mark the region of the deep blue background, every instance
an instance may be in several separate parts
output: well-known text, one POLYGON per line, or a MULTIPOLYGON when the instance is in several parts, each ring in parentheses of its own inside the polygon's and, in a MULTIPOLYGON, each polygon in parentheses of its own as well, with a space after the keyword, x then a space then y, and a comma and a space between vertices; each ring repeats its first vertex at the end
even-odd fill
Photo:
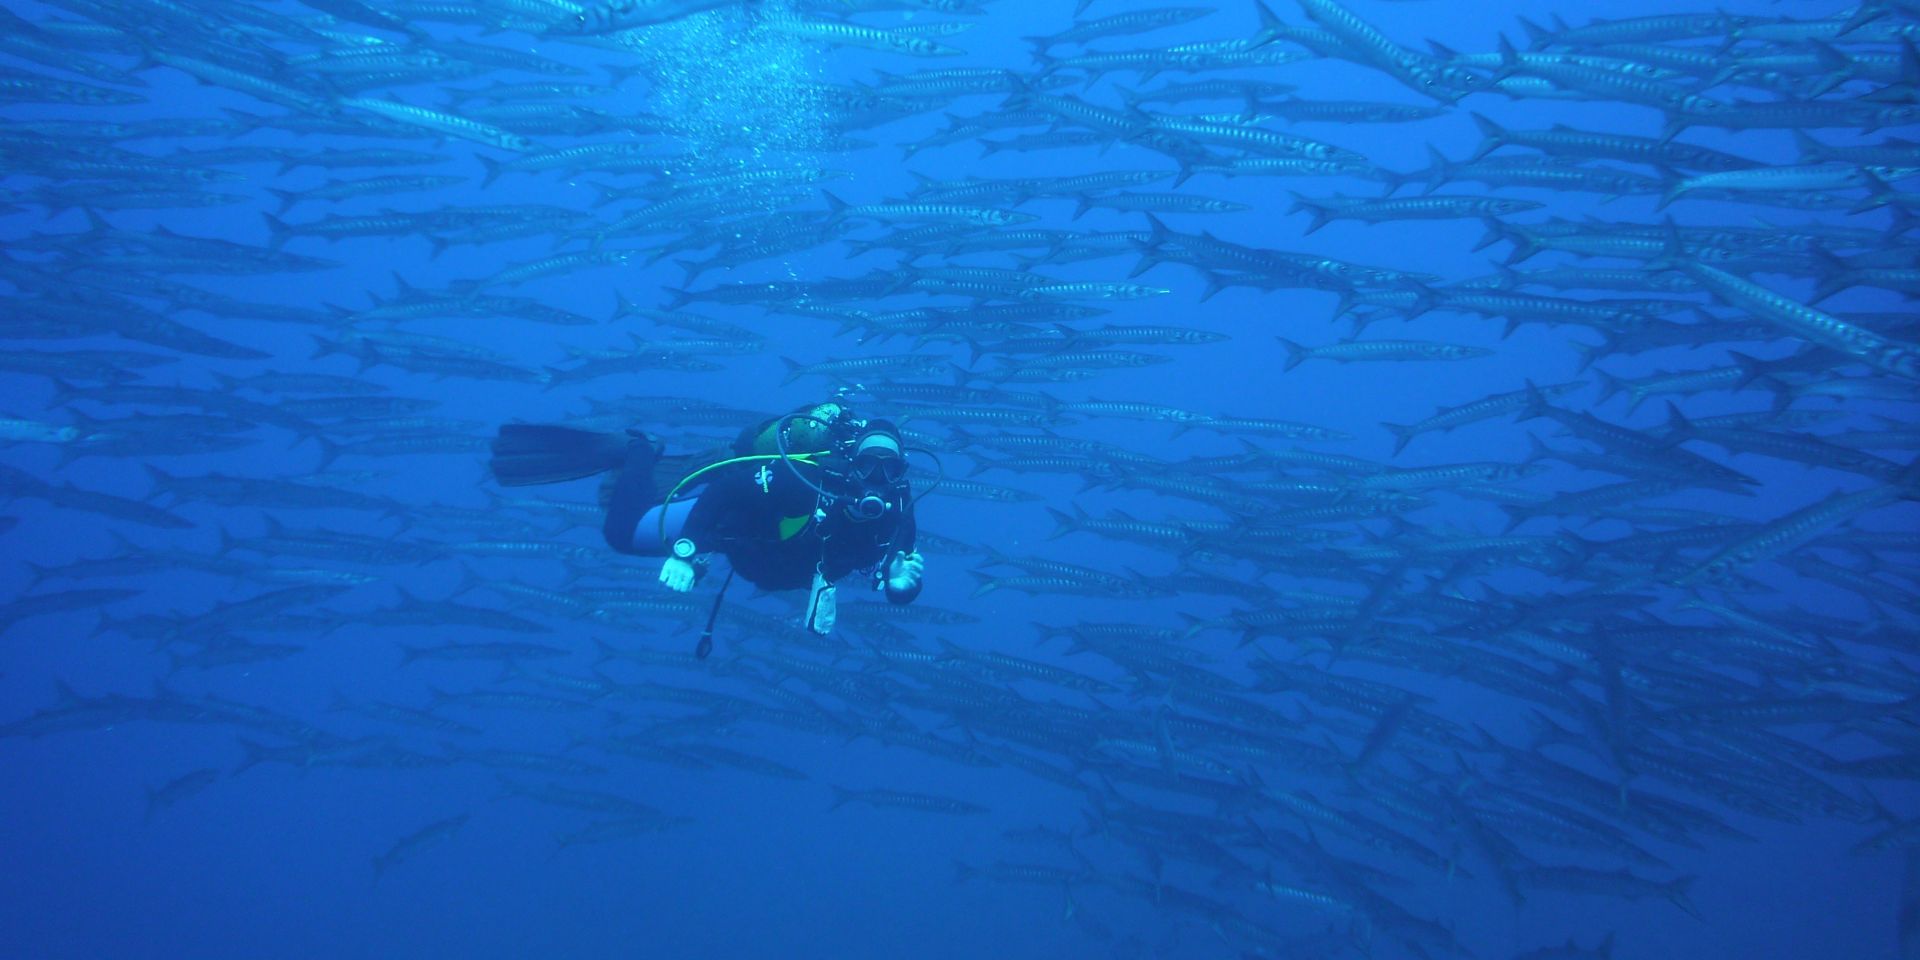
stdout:
MULTIPOLYGON (((1041 859, 1000 836, 1008 828, 1081 825, 1083 797, 1011 771, 954 767, 899 748, 743 728, 731 744, 810 772, 809 783, 620 763, 592 783, 694 818, 694 825, 629 841, 556 850, 554 836, 584 826, 586 816, 497 795, 495 774, 469 766, 398 772, 256 766, 146 820, 146 791, 192 768, 233 766, 243 755, 230 730, 135 722, 115 729, 0 741, 0 955, 21 957, 506 956, 944 957, 1231 956, 1205 928, 1093 887, 1073 894, 1131 946, 1098 943, 1065 920, 1057 889, 954 882, 953 862, 1041 859), (830 784, 936 792, 991 806, 988 816, 949 818, 831 804, 830 784), (374 879, 368 861, 423 824, 470 810, 459 835, 374 879)), ((1366 334, 1494 346, 1493 357, 1451 364, 1304 365, 1283 374, 1276 334, 1313 345, 1348 337, 1328 293, 1231 289, 1203 303, 1192 272, 1166 264, 1139 280, 1175 288, 1171 296, 1120 305, 1098 323, 1167 323, 1232 334, 1228 344, 1164 348, 1177 362, 1047 389, 1060 397, 1157 401, 1200 411, 1310 421, 1356 435, 1314 448, 1385 459, 1392 439, 1378 427, 1522 385, 1574 377, 1578 329, 1530 325, 1503 340, 1500 322, 1444 313, 1371 327, 1366 334)), ((1396 899, 1451 926, 1484 957, 1617 931, 1619 958, 1891 956, 1898 858, 1848 854, 1866 828, 1820 821, 1791 826, 1734 817, 1758 843, 1716 842, 1678 858, 1706 922, 1652 901, 1631 904, 1539 894, 1517 912, 1488 881, 1441 883, 1424 873, 1396 899)), ((698 26, 671 26, 631 80, 598 104, 610 110, 792 106, 795 130, 807 130, 806 98, 742 63, 835 83, 954 63, 1024 65, 1022 37, 1066 28, 1072 4, 1000 2, 952 42, 970 51, 963 61, 927 61, 764 38, 743 50, 698 26)), ((440 399, 440 414, 485 422, 557 420, 623 394, 698 396, 750 409, 787 409, 819 396, 819 380, 784 384, 780 355, 810 361, 907 348, 834 339, 830 322, 739 308, 696 307, 765 332, 770 347, 716 375, 660 374, 559 388, 432 379, 380 366, 363 375, 401 395, 440 399)), ((347 624, 284 662, 175 675, 171 687, 271 706, 347 734, 375 732, 364 720, 325 712, 335 696, 425 705, 432 691, 489 684, 492 666, 399 662, 399 644, 462 640, 456 631, 375 629, 347 624)), ((1482 275, 1506 247, 1472 253, 1478 223, 1333 224, 1307 237, 1285 191, 1372 193, 1369 183, 1198 176, 1181 190, 1249 203, 1247 214, 1166 219, 1240 242, 1458 278, 1482 275)), ((393 291, 392 272, 423 288, 481 276, 548 252, 544 239, 456 249, 430 260, 424 238, 291 242, 289 251, 344 260, 342 269, 307 275, 194 279, 233 297, 361 308, 393 291)), ((827 186, 853 204, 904 195, 914 178, 1000 177, 1166 167, 1165 158, 1131 147, 978 157, 971 144, 925 150, 902 164, 896 148, 944 125, 938 111, 852 134, 880 148, 815 158, 772 152, 747 165, 824 163, 856 174, 827 186)), ((167 663, 143 644, 78 613, 13 624, 0 644, 0 720, 53 705, 57 678, 84 694, 149 692, 167 663)), ((993 592, 974 600, 964 557, 934 557, 922 602, 977 614, 977 626, 921 631, 966 646, 1058 660, 1060 647, 1037 648, 1031 623, 1124 620, 1170 625, 1230 608, 1216 597, 1106 603, 993 592)), ((26 590, 29 561, 51 565, 125 549, 213 551, 220 534, 262 534, 266 512, 188 502, 175 510, 197 526, 175 535, 19 500, 0 589, 26 590)), ((1555 123, 1651 136, 1661 123, 1653 110, 1595 102, 1517 102, 1482 94, 1437 120, 1407 125, 1298 127, 1402 171, 1425 166, 1427 142, 1458 159, 1478 142, 1467 108, 1517 128, 1555 123)), ((1653 2, 1355 3, 1351 7, 1400 42, 1487 51, 1516 19, 1626 17, 1672 10, 1653 2)), ((935 496, 921 505, 921 527, 935 533, 1117 571, 1172 572, 1171 558, 1079 535, 1045 543, 1053 524, 1039 503, 999 506, 935 496)), ((476 202, 587 205, 592 191, 555 174, 511 174, 482 192, 471 145, 452 141, 442 171, 474 175, 466 188, 298 208, 290 218, 476 202)), ((449 319, 406 326, 486 345, 527 364, 562 364, 566 347, 606 347, 668 332, 632 320, 582 329, 449 319)), ((199 319, 201 329, 274 354, 259 364, 186 360, 149 371, 148 380, 211 388, 215 374, 298 368, 352 375, 349 358, 311 360, 310 327, 199 319)), ((362 490, 479 509, 495 498, 478 455, 343 461, 335 470, 386 470, 362 490)), ((660 306, 682 271, 668 263, 539 280, 509 292, 606 318, 618 292, 641 306, 660 306)), ((558 588, 557 566, 466 557, 403 570, 336 603, 343 611, 391 605, 399 588, 440 599, 462 583, 462 568, 558 588)), ((164 69, 148 69, 148 105, 109 111, 10 106, 7 117, 186 117, 261 105, 164 69)), ((1746 456, 1732 464, 1765 482, 1754 500, 1708 499, 1720 511, 1774 518, 1859 479, 1746 456)), ((1502 419, 1416 440, 1396 465, 1519 459, 1541 426, 1502 419)), ((1421 102, 1388 78, 1350 63, 1305 61, 1247 75, 1298 83, 1304 97, 1421 102)), ((274 430, 239 456, 167 458, 168 471, 299 477, 315 469, 316 448, 274 430)), ((57 467, 57 450, 18 444, 5 462, 90 489, 145 497, 151 483, 139 464, 96 457, 57 467)), ((138 581, 147 592, 110 613, 200 613, 246 595, 226 579, 185 572, 138 581)), ((113 225, 266 242, 257 208, 107 214, 113 225)), ((1232 452, 1235 443, 1198 429, 1175 439, 1163 425, 1093 422, 1068 431, 1171 458, 1232 452)), ((1083 492, 1071 477, 983 475, 1099 512, 1119 506, 1153 517, 1196 515, 1200 508, 1139 494, 1083 492)), ((559 751, 580 728, 579 719, 497 711, 460 716, 485 727, 488 746, 559 751)), ((849 260, 837 243, 700 281, 852 276, 892 261, 884 252, 849 260)), ((1397 673, 1451 718, 1518 730, 1521 707, 1454 683, 1397 673)), ((1098 44, 1111 50, 1252 34, 1253 11, 1237 3, 1187 26, 1098 44)), ((1672 212, 1684 224, 1886 222, 1683 200, 1672 212)), ((1500 191, 1544 201, 1555 214, 1654 223, 1653 199, 1500 191)), ((1783 163, 1796 157, 1787 133, 1691 130, 1684 140, 1783 163)), ((561 623, 544 641, 577 647, 585 667, 594 637, 670 651, 690 645, 688 633, 637 634, 561 623)), ((44 378, 3 375, 4 415, 66 422, 44 378)), ((1782 591, 1770 604, 1867 617, 1856 599, 1770 574, 1782 591)), ((1491 506, 1449 499, 1415 518, 1423 526, 1495 532, 1500 520, 1491 506)), ((1721 352, 1664 352, 1604 363, 1617 376, 1717 365, 1721 352)), ((283 512, 286 523, 396 535, 401 524, 342 511, 283 512)), ((329 174, 253 165, 241 190, 314 187, 329 174)), ((622 65, 624 55, 544 44, 514 33, 487 40, 581 62, 622 65)), ((7 217, 6 236, 83 230, 81 213, 7 217)), ((1690 416, 1761 408, 1765 395, 1710 393, 1683 401, 1690 416)), ((1064 279, 1121 280, 1130 258, 1041 268, 1064 279)), ((1628 414, 1619 397, 1592 408, 1610 420, 1650 428, 1665 418, 1657 401, 1628 414)), ((1900 309, 1898 299, 1863 287, 1828 302, 1834 311, 1900 309)), ((1739 13, 1821 17, 1846 3, 1747 4, 1739 13)), ((1094 210, 1075 227, 1138 230, 1138 216, 1094 210)), ((1087 845, 1105 870, 1143 872, 1121 848, 1087 845)), ((243 143, 316 149, 324 142, 262 131, 243 143)), ((1911 505, 1868 516, 1864 527, 1911 528, 1911 505)), ((1911 422, 1911 406, 1854 403, 1862 427, 1874 413, 1911 422)), ((1065 227, 1071 202, 1045 199, 1022 207, 1065 227)), ((1538 490, 1594 485, 1558 465, 1538 490)), ((1233 640, 1215 633, 1195 640, 1231 665, 1233 640)), ((961 115, 994 110, 998 98, 976 96, 949 108, 961 115)), ((1911 815, 1913 791, 1875 788, 1884 801, 1911 815)), ((536 493, 585 501, 589 483, 536 493)), ((1818 132, 1828 143, 1873 142, 1838 130, 1818 132)), ((1104 698, 1114 709, 1151 710, 1121 694, 1104 698)), ((1086 96, 1113 104, 1115 76, 1086 96)), ((1143 6, 1095 2, 1087 17, 1143 6)), ((1768 276, 1774 290, 1805 295, 1788 277, 1768 276)), ((909 18, 877 13, 861 22, 893 26, 909 18)), ((396 96, 430 105, 424 85, 396 96)))

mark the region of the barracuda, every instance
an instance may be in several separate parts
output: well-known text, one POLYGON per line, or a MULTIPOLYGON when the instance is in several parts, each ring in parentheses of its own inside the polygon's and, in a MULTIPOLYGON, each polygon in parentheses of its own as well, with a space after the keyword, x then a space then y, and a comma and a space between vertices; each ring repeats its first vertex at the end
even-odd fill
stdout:
MULTIPOLYGON (((1463 425, 1517 413, 1525 410, 1530 402, 1529 390, 1521 390, 1487 397, 1481 400, 1442 410, 1427 418, 1410 425, 1386 423, 1381 425, 1396 437, 1395 455, 1399 453, 1412 438, 1420 434, 1435 431, 1448 431, 1463 425)), ((1558 397, 1578 389, 1582 384, 1575 382, 1533 387, 1544 397, 1558 397)))
POLYGON ((1365 60, 1415 91, 1445 103, 1454 102, 1480 86, 1479 78, 1469 72, 1452 66, 1438 59, 1422 55, 1395 44, 1371 25, 1332 0, 1298 0, 1308 17, 1323 27, 1346 49, 1356 52, 1365 60))
POLYGON ((1502 71, 1506 74, 1522 72, 1545 78, 1560 86, 1587 94, 1670 110, 1698 113, 1709 113, 1722 107, 1720 102, 1690 92, 1687 88, 1664 82, 1670 75, 1662 71, 1659 78, 1651 77, 1648 71, 1629 61, 1598 61, 1560 55, 1522 54, 1502 40, 1502 71))
POLYGON ((1309 359, 1328 359, 1342 362, 1367 361, 1463 360, 1491 355, 1492 351, 1484 348, 1433 342, 1397 340, 1346 341, 1309 348, 1282 337, 1276 337, 1289 354, 1282 370, 1290 370, 1309 359))
POLYGON ((1054 46, 1069 43, 1080 44, 1092 39, 1141 33, 1189 22, 1216 12, 1213 8, 1175 7, 1133 11, 1090 21, 1079 22, 1067 30, 1045 37, 1032 36, 1024 38, 1036 47, 1037 51, 1043 52, 1054 46))
POLYGON ((963 206, 948 204, 874 204, 850 205, 832 194, 823 192, 831 214, 836 218, 862 218, 886 221, 927 221, 963 223, 985 226, 1004 226, 1036 220, 1037 216, 1001 209, 963 206))
POLYGON ((805 20, 790 15, 769 17, 763 21, 764 27, 775 33, 837 45, 855 46, 922 57, 963 55, 964 50, 896 30, 889 30, 836 21, 821 21, 805 20))
POLYGON ((1752 378, 1746 368, 1736 365, 1680 373, 1658 374, 1633 380, 1622 380, 1604 372, 1600 372, 1602 392, 1599 399, 1604 400, 1624 391, 1629 397, 1628 411, 1632 412, 1649 397, 1670 393, 1692 394, 1715 389, 1738 390, 1752 378))
POLYGON ((1444 184, 1473 180, 1494 187, 1524 186, 1563 191, 1584 191, 1618 196, 1659 193, 1664 185, 1659 179, 1625 171, 1584 166, 1552 159, 1538 160, 1528 157, 1495 157, 1469 162, 1451 161, 1429 144, 1430 165, 1427 170, 1398 177, 1399 182, 1425 177, 1425 191, 1429 193, 1444 184))
POLYGON ((537 149, 537 145, 529 138, 492 126, 454 115, 393 101, 367 98, 344 98, 339 101, 339 106, 368 112, 395 122, 519 153, 525 153, 537 149))
POLYGON ((1700 190, 1714 190, 1728 193, 1842 190, 1865 185, 1869 174, 1856 165, 1848 163, 1823 163, 1801 166, 1770 167, 1758 169, 1717 172, 1688 178, 1677 182, 1668 189, 1657 206, 1663 208, 1688 192, 1700 190))
POLYGON ((1652 43, 1722 36, 1748 23, 1750 18, 1724 13, 1683 13, 1614 20, 1597 20, 1579 27, 1570 27, 1556 17, 1556 30, 1548 30, 1521 18, 1536 47, 1552 45, 1589 46, 1629 43, 1652 43))
POLYGON ((1895 483, 1877 485, 1852 493, 1831 496, 1765 525, 1760 531, 1726 547, 1673 580, 1675 586, 1692 587, 1721 580, 1747 566, 1782 555, 1792 548, 1809 541, 1857 515, 1916 495, 1916 481, 1920 481, 1920 463, 1905 469, 1895 483))
POLYGON ((1856 128, 1867 134, 1882 128, 1912 124, 1920 120, 1920 104, 1878 104, 1864 101, 1818 100, 1814 101, 1745 101, 1698 109, 1688 106, 1670 112, 1669 121, 1663 132, 1663 139, 1668 139, 1693 125, 1735 130, 1758 129, 1787 129, 1856 128))
POLYGON ((734 5, 738 0, 602 0, 591 4, 553 3, 552 8, 572 8, 568 14, 550 22, 544 32, 556 35, 589 36, 612 34, 647 26, 666 23, 706 11, 734 5))
POLYGON ((1365 158, 1350 151, 1322 142, 1263 129, 1224 124, 1213 124, 1168 117, 1156 116, 1149 119, 1156 128, 1204 142, 1222 143, 1262 153, 1319 160, 1365 163, 1365 158))
POLYGON ((1669 221, 1669 235, 1662 257, 1650 266, 1684 273, 1717 298, 1771 324, 1783 332, 1861 360, 1886 373, 1909 379, 1920 379, 1920 344, 1892 339, 1787 298, 1754 283, 1685 256, 1676 230, 1669 221))
POLYGON ((1477 218, 1492 218, 1537 209, 1544 204, 1534 201, 1487 197, 1434 197, 1387 199, 1351 198, 1339 195, 1329 198, 1309 198, 1294 192, 1295 204, 1291 212, 1308 211, 1314 219, 1305 232, 1310 235, 1334 219, 1356 219, 1371 224, 1399 220, 1477 218))
POLYGON ((1652 165, 1718 171, 1748 169, 1758 166, 1756 162, 1708 148, 1665 140, 1582 131, 1559 124, 1548 130, 1515 130, 1503 127, 1482 114, 1473 113, 1472 117, 1482 133, 1482 143, 1469 160, 1476 161, 1502 146, 1530 147, 1557 156, 1615 159, 1652 165))
POLYGON ((1014 87, 1004 104, 1007 110, 1034 110, 1053 116, 1066 123, 1120 138, 1134 135, 1145 125, 1146 117, 1135 109, 1119 110, 1097 106, 1073 97, 1041 94, 1024 81, 1014 79, 1014 87))
POLYGON ((1122 53, 1092 53, 1066 58, 1055 58, 1045 54, 1035 54, 1042 64, 1044 78, 1063 70, 1084 72, 1097 79, 1116 71, 1136 72, 1143 83, 1164 72, 1196 72, 1207 68, 1213 59, 1206 54, 1166 51, 1137 51, 1122 53))
POLYGON ((180 70, 207 84, 224 87, 313 116, 330 116, 338 112, 335 106, 322 97, 215 63, 166 51, 154 50, 145 54, 154 62, 180 70))

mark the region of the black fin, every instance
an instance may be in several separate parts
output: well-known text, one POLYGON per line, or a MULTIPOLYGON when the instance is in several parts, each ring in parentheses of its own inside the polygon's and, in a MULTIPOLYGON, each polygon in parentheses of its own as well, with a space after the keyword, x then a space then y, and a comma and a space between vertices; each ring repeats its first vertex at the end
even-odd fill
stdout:
POLYGON ((519 486, 553 483, 593 476, 621 465, 624 460, 628 437, 620 434, 609 434, 561 426, 528 424, 508 424, 502 426, 492 445, 491 470, 497 482, 504 486, 519 486))

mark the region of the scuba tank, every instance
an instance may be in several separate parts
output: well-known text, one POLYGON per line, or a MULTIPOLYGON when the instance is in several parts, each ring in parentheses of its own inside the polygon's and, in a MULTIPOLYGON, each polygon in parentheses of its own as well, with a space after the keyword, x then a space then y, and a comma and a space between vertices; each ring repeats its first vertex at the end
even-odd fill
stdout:
POLYGON ((820 451, 830 449, 839 422, 851 413, 839 403, 826 402, 780 417, 771 418, 744 429, 734 443, 734 456, 779 455, 783 452, 779 430, 785 425, 784 450, 789 451, 820 451))

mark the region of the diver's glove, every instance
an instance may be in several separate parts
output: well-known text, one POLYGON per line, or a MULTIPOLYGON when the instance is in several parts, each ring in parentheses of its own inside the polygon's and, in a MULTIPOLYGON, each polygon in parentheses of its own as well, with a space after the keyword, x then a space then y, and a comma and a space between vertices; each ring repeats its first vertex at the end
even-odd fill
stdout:
POLYGON ((906 593, 917 589, 924 573, 924 559, 917 551, 910 553, 896 551, 889 561, 886 572, 886 586, 889 591, 895 593, 906 593))
POLYGON ((696 571, 694 565, 687 560, 676 556, 666 558, 660 570, 659 581, 673 592, 685 593, 690 591, 696 579, 696 571))

